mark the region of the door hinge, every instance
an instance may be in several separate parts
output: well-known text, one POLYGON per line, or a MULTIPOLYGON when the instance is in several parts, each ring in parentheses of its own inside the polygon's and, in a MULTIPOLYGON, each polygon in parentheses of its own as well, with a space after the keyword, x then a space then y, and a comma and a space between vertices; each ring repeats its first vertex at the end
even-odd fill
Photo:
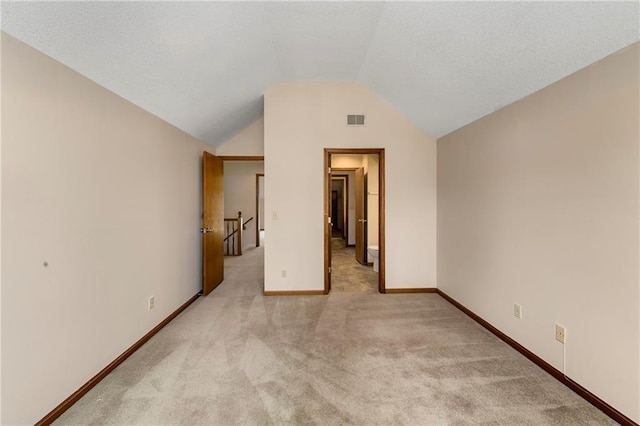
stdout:
POLYGON ((328 173, 331 174, 331 167, 328 167, 328 173))
POLYGON ((331 217, 328 217, 328 224, 331 224, 331 217))
POLYGON ((328 269, 328 273, 331 274, 332 270, 332 269, 329 265, 328 269))

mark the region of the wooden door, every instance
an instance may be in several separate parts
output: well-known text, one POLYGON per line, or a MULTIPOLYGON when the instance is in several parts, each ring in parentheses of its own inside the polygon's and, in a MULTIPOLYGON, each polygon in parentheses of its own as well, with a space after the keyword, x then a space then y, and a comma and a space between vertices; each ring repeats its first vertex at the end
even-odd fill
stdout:
POLYGON ((202 293, 204 297, 215 289, 224 279, 223 229, 224 217, 223 168, 223 161, 214 155, 203 152, 203 181, 202 185, 203 195, 203 226, 202 230, 203 238, 203 274, 202 293))
POLYGON ((348 202, 349 198, 348 189, 348 175, 344 177, 342 189, 343 194, 342 201, 342 207, 343 211, 342 216, 342 236, 346 244, 348 244, 348 202))
POLYGON ((325 149, 324 190, 324 201, 325 213, 324 217, 325 259, 325 283, 324 294, 328 294, 331 288, 331 276, 332 254, 331 244, 332 224, 332 216, 331 218, 332 205, 331 198, 332 178, 330 164, 331 166, 331 156, 325 149))
POLYGON ((356 183, 356 246, 355 250, 356 254, 356 259, 360 264, 367 265, 367 240, 366 235, 367 231, 366 220, 366 178, 364 174, 364 168, 360 168, 355 171, 356 183))
POLYGON ((337 219, 333 214, 333 209, 334 203, 332 198, 331 183, 331 179, 329 179, 329 195, 328 199, 329 209, 329 216, 328 231, 328 290, 331 290, 331 286, 332 248, 332 237, 334 224, 337 219))
MULTIPOLYGON (((334 190, 332 184, 331 201, 332 205, 331 206, 332 228, 332 237, 334 232, 338 229, 340 225, 339 220, 339 215, 338 210, 339 206, 338 199, 338 191, 334 190)), ((334 180, 332 180, 333 185, 334 180)))

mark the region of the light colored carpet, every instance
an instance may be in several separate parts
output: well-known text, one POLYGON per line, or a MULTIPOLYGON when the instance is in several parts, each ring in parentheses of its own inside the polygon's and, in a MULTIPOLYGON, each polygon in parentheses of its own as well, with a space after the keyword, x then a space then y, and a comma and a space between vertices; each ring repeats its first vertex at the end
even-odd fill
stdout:
POLYGON ((359 264, 356 260, 354 247, 346 247, 345 241, 340 238, 332 238, 332 259, 331 290, 334 292, 340 291, 345 292, 378 292, 378 273, 374 272, 372 266, 366 266, 359 264))
POLYGON ((99 424, 266 425, 270 424, 447 425, 474 424, 501 425, 525 425, 614 424, 606 416, 435 294, 382 295, 371 292, 333 292, 328 296, 262 297, 262 249, 226 261, 226 281, 210 295, 197 301, 107 377, 55 423, 60 424, 99 424))

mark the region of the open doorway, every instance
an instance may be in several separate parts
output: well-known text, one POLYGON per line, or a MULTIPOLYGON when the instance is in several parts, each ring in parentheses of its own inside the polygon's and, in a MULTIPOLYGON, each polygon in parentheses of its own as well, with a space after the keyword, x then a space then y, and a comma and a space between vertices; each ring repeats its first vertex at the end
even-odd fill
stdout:
POLYGON ((332 220, 332 238, 346 239, 347 223, 347 219, 346 217, 348 213, 347 207, 348 203, 348 175, 332 173, 331 183, 332 189, 332 210, 331 214, 332 220))
POLYGON ((251 157, 222 157, 224 170, 224 219, 225 225, 224 234, 224 253, 227 258, 241 256, 247 251, 260 246, 260 235, 256 204, 258 195, 256 191, 257 183, 257 175, 264 175, 264 161, 251 157))
POLYGON ((325 294, 332 289, 343 291, 371 291, 385 293, 384 233, 384 149, 325 149, 325 162, 327 171, 325 175, 325 294))

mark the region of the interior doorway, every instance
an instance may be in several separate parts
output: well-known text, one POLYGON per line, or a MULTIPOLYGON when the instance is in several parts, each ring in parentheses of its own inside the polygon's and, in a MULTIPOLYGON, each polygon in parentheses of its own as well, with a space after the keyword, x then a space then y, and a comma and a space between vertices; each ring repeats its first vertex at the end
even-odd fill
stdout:
POLYGON ((264 161, 248 157, 249 159, 242 157, 234 157, 230 159, 222 157, 224 165, 224 195, 225 239, 225 256, 238 256, 247 250, 259 247, 259 239, 258 218, 256 214, 256 174, 264 174, 264 161))
POLYGON ((331 290, 334 281, 337 289, 348 291, 377 291, 385 294, 385 256, 384 183, 385 179, 384 160, 384 149, 325 149, 325 163, 326 169, 324 181, 325 219, 325 294, 331 290))
POLYGON ((332 211, 331 215, 332 219, 332 237, 346 239, 348 208, 348 175, 340 175, 333 173, 331 181, 332 191, 332 211))
MULTIPOLYGON (((259 268, 260 272, 260 287, 264 293, 264 251, 263 246, 264 240, 260 241, 260 218, 258 214, 260 194, 264 195, 264 156, 220 156, 224 163, 224 191, 223 202, 225 214, 225 218, 234 219, 241 212, 242 224, 238 223, 235 236, 236 240, 242 242, 242 252, 237 255, 224 257, 224 268, 232 270, 249 266, 259 268), (240 232, 242 233, 240 238, 236 238, 240 232)), ((233 234, 224 238, 234 239, 233 234)), ((264 227, 264 215, 261 222, 264 227)))

